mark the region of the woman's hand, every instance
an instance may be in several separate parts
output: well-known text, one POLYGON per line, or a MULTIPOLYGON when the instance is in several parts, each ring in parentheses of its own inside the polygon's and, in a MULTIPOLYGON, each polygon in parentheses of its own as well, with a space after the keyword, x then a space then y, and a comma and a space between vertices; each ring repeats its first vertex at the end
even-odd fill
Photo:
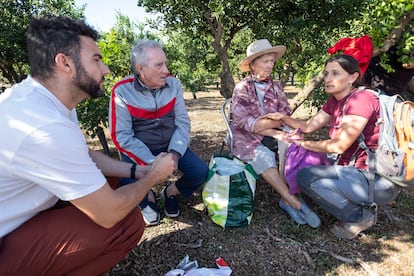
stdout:
POLYGON ((300 144, 304 139, 303 134, 300 128, 299 128, 287 133, 287 140, 291 143, 300 144))
POLYGON ((280 121, 284 119, 283 118, 287 115, 285 114, 284 114, 277 112, 272 112, 274 113, 269 113, 265 115, 266 118, 271 119, 276 121, 280 121))
POLYGON ((280 141, 282 141, 286 143, 290 143, 288 135, 289 134, 283 131, 277 130, 271 130, 273 131, 272 135, 268 135, 268 136, 272 136, 271 137, 280 141))
POLYGON ((282 126, 282 124, 280 120, 274 120, 269 118, 265 115, 259 117, 256 122, 254 126, 254 132, 258 133, 264 130, 273 129, 274 129, 278 128, 282 126))

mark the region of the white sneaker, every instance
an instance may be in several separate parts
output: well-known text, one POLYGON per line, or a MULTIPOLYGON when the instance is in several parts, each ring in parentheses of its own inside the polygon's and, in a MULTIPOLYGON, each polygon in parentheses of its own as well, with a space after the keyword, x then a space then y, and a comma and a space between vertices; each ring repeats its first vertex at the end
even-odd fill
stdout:
POLYGON ((153 209, 154 206, 150 206, 155 204, 155 208, 157 208, 156 207, 155 203, 151 202, 144 208, 142 209, 141 210, 144 221, 145 222, 147 226, 151 226, 158 225, 160 222, 160 215, 157 209, 153 209))

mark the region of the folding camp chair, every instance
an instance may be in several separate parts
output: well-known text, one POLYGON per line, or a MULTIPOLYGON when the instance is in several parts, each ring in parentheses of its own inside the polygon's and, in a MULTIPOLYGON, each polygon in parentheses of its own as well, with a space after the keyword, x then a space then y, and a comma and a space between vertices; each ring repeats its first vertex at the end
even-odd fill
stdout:
POLYGON ((227 134, 222 144, 222 146, 220 152, 222 152, 224 148, 226 144, 229 151, 229 155, 232 156, 233 154, 233 135, 230 127, 231 107, 231 98, 224 100, 221 111, 227 130, 227 134))

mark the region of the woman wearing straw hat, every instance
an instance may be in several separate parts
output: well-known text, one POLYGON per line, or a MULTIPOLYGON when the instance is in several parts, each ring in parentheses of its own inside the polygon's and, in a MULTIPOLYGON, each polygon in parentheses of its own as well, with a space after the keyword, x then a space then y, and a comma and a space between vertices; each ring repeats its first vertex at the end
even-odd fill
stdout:
POLYGON ((286 51, 286 46, 272 46, 267 39, 261 39, 250 44, 247 49, 247 57, 239 63, 239 70, 251 73, 238 83, 233 92, 231 110, 231 127, 233 134, 233 151, 234 155, 252 165, 257 174, 262 175, 266 182, 270 184, 281 197, 279 205, 297 224, 307 224, 314 228, 320 227, 320 219, 306 204, 303 199, 299 199, 294 195, 289 194, 288 187, 281 177, 277 166, 275 153, 262 143, 263 137, 268 136, 281 140, 285 140, 285 133, 279 129, 283 127, 281 121, 269 119, 267 115, 276 112, 284 114, 290 114, 290 107, 282 86, 279 82, 270 78, 276 60, 280 58, 286 51))

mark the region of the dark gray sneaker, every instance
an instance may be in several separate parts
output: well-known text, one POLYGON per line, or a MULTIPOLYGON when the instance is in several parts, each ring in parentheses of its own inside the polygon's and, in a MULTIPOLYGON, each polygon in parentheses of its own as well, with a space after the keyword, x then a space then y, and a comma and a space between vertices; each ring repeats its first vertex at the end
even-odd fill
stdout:
POLYGON ((163 198, 165 203, 164 209, 165 215, 172 218, 177 217, 178 217, 180 213, 179 202, 178 204, 177 196, 173 195, 167 197, 166 191, 168 186, 166 187, 165 187, 161 193, 162 197, 163 198))

